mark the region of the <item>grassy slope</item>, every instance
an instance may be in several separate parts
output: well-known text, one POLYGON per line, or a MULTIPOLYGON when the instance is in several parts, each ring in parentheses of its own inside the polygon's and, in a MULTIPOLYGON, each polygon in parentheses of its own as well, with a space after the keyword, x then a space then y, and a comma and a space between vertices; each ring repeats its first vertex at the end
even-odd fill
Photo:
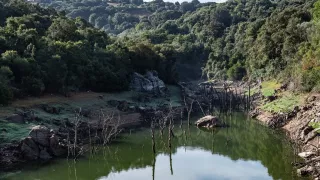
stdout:
POLYGON ((277 99, 271 102, 269 102, 263 105, 262 108, 264 110, 271 112, 283 112, 285 113, 293 110, 295 106, 298 106, 303 103, 304 96, 300 94, 296 94, 291 92, 285 92, 279 95, 281 96, 277 99))
MULTIPOLYGON (((305 97, 305 95, 303 94, 297 94, 293 92, 287 91, 276 94, 278 97, 277 99, 271 102, 262 103, 260 107, 262 110, 270 112, 283 112, 285 113, 291 111, 296 106, 298 106, 302 104, 305 97)), ((280 88, 281 84, 280 84, 274 80, 272 80, 268 81, 262 82, 262 87, 261 91, 262 95, 266 97, 270 96, 275 95, 275 91, 275 90, 280 88)), ((259 87, 256 87, 251 90, 251 94, 254 94, 259 92, 259 87)))

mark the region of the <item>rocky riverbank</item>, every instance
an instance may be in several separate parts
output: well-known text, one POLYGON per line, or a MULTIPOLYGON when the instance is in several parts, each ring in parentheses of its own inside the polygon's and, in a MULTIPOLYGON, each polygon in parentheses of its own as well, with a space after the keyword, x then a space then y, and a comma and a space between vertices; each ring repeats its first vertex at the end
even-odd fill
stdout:
MULTIPOLYGON (((213 82, 206 82, 194 86, 186 84, 181 84, 186 102, 188 107, 196 100, 200 102, 198 108, 205 107, 204 109, 214 106, 221 110, 226 110, 223 108, 218 108, 225 106, 222 102, 228 102, 234 100, 231 104, 238 103, 242 106, 242 110, 246 108, 250 109, 250 115, 260 121, 267 126, 271 128, 278 128, 283 129, 293 142, 300 148, 298 155, 305 160, 304 163, 297 164, 297 173, 301 176, 311 176, 316 179, 320 179, 320 155, 319 151, 320 141, 319 137, 320 131, 320 94, 296 94, 288 84, 279 84, 272 82, 267 82, 262 85, 257 83, 251 84, 249 88, 247 83, 213 82), (223 90, 218 93, 217 89, 223 90), (248 98, 249 94, 249 90, 250 88, 250 98, 248 98), (221 83, 223 87, 219 87, 221 83)), ((239 106, 233 106, 233 110, 239 106)), ((231 106, 228 103, 226 106, 231 106)))
POLYGON ((320 140, 319 137, 320 107, 320 96, 317 94, 308 94, 304 95, 298 94, 293 95, 294 103, 287 102, 285 98, 286 94, 293 93, 290 89, 287 89, 288 85, 283 85, 276 89, 272 95, 264 97, 260 94, 259 98, 255 99, 256 106, 251 110, 251 116, 257 119, 270 128, 279 128, 283 129, 293 142, 297 144, 300 149, 298 155, 305 160, 305 163, 297 164, 297 173, 301 176, 311 176, 316 179, 320 179, 320 163, 319 144, 320 140), (285 106, 292 106, 289 108, 286 107, 282 108, 279 107, 287 105, 285 106), (274 109, 279 109, 277 113, 274 109), (301 101, 297 101, 300 97, 301 101), (275 105, 275 108, 271 107, 275 105))

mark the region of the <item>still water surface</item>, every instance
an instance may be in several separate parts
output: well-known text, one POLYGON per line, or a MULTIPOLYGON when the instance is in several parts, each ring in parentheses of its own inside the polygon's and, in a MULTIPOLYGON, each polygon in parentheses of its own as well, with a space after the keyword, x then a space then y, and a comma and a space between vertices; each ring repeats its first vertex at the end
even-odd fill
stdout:
POLYGON ((80 159, 76 162, 72 160, 56 160, 47 165, 36 165, 28 167, 20 171, 11 173, 1 177, 0 179, 9 180, 128 180, 150 180, 154 179, 161 180, 259 180, 280 179, 284 180, 301 179, 296 176, 296 169, 292 166, 292 162, 299 160, 294 156, 293 149, 282 133, 267 128, 248 118, 242 114, 235 114, 232 116, 223 117, 224 121, 231 125, 229 128, 214 130, 207 130, 201 129, 191 126, 189 129, 185 123, 181 129, 177 124, 174 128, 174 133, 175 137, 172 140, 172 148, 168 146, 167 129, 162 137, 157 131, 156 136, 156 154, 153 154, 152 148, 151 133, 149 129, 144 129, 128 134, 124 134, 114 143, 106 147, 102 148, 94 155, 88 155, 80 159))

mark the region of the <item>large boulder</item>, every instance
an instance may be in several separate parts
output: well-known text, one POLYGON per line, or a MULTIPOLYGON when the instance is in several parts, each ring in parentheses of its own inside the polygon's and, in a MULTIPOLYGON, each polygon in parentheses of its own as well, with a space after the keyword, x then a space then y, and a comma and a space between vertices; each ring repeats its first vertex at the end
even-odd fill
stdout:
POLYGON ((40 125, 36 126, 34 126, 30 132, 29 135, 36 143, 46 147, 49 147, 49 139, 51 135, 50 131, 47 127, 40 125))
POLYGON ((62 145, 59 141, 58 135, 57 137, 54 133, 50 138, 50 151, 51 151, 53 155, 58 157, 63 155, 67 153, 67 147, 62 146, 62 145))
POLYGON ((155 92, 159 91, 160 93, 161 89, 162 89, 166 87, 164 83, 158 76, 157 72, 155 71, 148 71, 145 76, 135 72, 132 77, 130 85, 130 89, 135 91, 142 92, 155 92))
POLYGON ((197 127, 205 127, 209 128, 218 127, 225 127, 226 125, 226 124, 220 121, 216 116, 209 115, 201 118, 197 121, 195 123, 197 127))
POLYGON ((298 154, 298 156, 305 159, 310 157, 316 155, 315 153, 310 151, 311 152, 302 152, 298 154))
POLYGON ((299 176, 309 176, 314 171, 314 167, 307 165, 299 169, 297 169, 297 172, 299 176))
POLYGON ((34 160, 38 159, 40 151, 38 146, 31 137, 28 137, 24 139, 21 142, 21 152, 24 158, 28 160, 34 160))
POLYGON ((39 159, 44 160, 46 161, 51 159, 53 157, 46 151, 48 150, 44 149, 40 151, 39 155, 39 159))

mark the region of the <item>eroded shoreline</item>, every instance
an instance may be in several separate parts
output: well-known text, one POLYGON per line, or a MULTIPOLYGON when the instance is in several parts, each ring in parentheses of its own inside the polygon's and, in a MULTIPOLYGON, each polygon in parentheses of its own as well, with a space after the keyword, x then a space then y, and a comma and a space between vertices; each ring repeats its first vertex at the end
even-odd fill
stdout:
MULTIPOLYGON (((309 123, 312 119, 317 117, 317 111, 320 106, 317 98, 311 98, 311 101, 303 106, 295 109, 291 112, 285 114, 281 113, 270 113, 263 111, 256 105, 251 107, 252 111, 249 113, 270 128, 282 128, 288 132, 287 135, 295 142, 299 144, 303 153, 299 155, 305 157, 306 163, 297 165, 298 169, 298 174, 303 175, 313 175, 315 178, 319 176, 317 166, 319 159, 314 147, 318 144, 316 130, 309 127, 309 123)), ((56 157, 66 156, 66 147, 62 154, 57 154, 52 150, 51 145, 56 146, 56 152, 60 147, 67 138, 66 134, 75 134, 71 132, 74 127, 71 122, 70 128, 65 126, 68 121, 64 121, 63 128, 59 128, 55 131, 51 129, 44 130, 47 134, 49 146, 38 143, 39 139, 35 140, 36 144, 40 145, 39 152, 34 159, 27 159, 19 154, 23 143, 23 141, 9 145, 2 146, 0 151, 1 155, 1 170, 8 171, 19 167, 29 161, 39 160, 46 161, 56 157), (47 153, 40 152, 45 149, 47 153), (63 129, 65 134, 63 135, 63 129)), ((156 108, 149 106, 143 106, 131 102, 115 100, 105 99, 96 94, 90 97, 102 102, 102 104, 97 103, 89 104, 93 109, 102 105, 106 106, 105 113, 111 112, 124 119, 121 130, 129 130, 146 125, 149 119, 155 116, 154 110, 165 111, 165 104, 157 104, 156 108)), ((194 104, 192 111, 202 112, 210 107, 206 98, 198 98, 203 95, 195 90, 180 87, 182 90, 182 96, 180 100, 181 105, 173 107, 178 120, 182 115, 188 117, 188 109, 190 109, 190 104, 195 102, 191 99, 197 99, 197 103, 194 104)), ((83 136, 78 144, 87 144, 94 139, 89 140, 88 129, 92 132, 102 132, 101 125, 96 121, 89 123, 85 123, 81 125, 83 129, 82 131, 80 127, 80 132, 85 132, 78 137, 83 136)), ((87 109, 88 106, 82 108, 82 114, 84 118, 91 119, 99 119, 99 113, 87 109)), ((46 109, 41 109, 52 114, 59 115, 58 111, 65 111, 56 109, 55 106, 45 106, 46 109)), ((166 101, 167 108, 172 98, 168 97, 166 101)), ((253 104, 258 104, 261 99, 257 98, 253 104)), ((88 98, 84 102, 89 103, 88 98)), ((146 101, 142 104, 148 104, 146 101)), ((36 128, 42 129, 41 126, 36 128)), ((62 126, 56 124, 57 127, 62 126)), ((69 145, 63 144, 67 147, 69 145)), ((100 141, 99 143, 104 143, 100 141)))

